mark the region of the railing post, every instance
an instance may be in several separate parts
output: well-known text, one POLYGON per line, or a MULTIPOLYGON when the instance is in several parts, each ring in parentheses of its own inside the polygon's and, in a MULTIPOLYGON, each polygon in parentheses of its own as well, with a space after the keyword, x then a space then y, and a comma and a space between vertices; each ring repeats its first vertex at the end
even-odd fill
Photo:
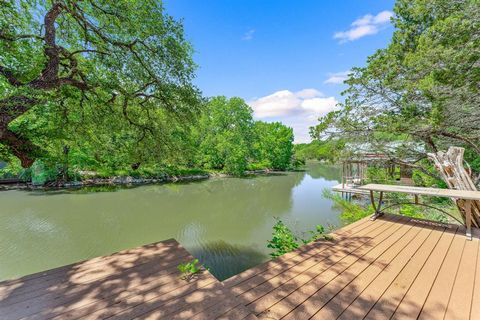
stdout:
POLYGON ((472 220, 472 200, 467 200, 469 199, 465 200, 464 206, 466 222, 466 236, 468 240, 472 240, 472 234, 471 230, 472 220))

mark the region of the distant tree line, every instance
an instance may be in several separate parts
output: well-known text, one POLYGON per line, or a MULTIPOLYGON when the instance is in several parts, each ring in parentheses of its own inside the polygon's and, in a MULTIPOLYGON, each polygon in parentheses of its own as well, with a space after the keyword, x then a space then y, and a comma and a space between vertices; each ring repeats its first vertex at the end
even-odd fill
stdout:
POLYGON ((319 139, 315 139, 309 143, 305 143, 295 144, 294 149, 295 158, 297 161, 304 162, 307 160, 318 160, 333 163, 337 161, 340 156, 340 153, 344 146, 343 141, 336 139, 327 139, 323 140, 319 139))

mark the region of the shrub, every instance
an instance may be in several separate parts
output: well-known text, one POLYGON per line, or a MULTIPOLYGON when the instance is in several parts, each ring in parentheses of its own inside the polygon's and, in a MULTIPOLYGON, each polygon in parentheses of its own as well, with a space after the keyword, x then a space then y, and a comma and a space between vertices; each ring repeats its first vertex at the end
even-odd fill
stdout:
POLYGON ((326 239, 332 239, 329 235, 325 234, 325 228, 321 225, 316 225, 316 230, 307 232, 311 235, 308 239, 304 239, 294 234, 292 230, 280 220, 277 220, 276 224, 273 227, 273 234, 272 240, 268 241, 267 247, 274 250, 270 255, 274 258, 280 256, 284 254, 292 251, 298 248, 300 244, 306 244, 321 238, 326 239))

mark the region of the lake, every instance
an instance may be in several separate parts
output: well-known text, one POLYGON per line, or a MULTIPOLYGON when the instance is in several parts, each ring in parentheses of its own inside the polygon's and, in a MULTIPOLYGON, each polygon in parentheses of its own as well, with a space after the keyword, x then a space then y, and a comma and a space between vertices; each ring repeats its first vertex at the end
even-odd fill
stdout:
POLYGON ((332 201, 322 196, 322 190, 339 183, 341 173, 338 167, 313 162, 307 164, 304 171, 292 172, 243 178, 214 178, 199 182, 150 185, 131 188, 115 188, 102 192, 90 189, 47 191, 0 191, 0 280, 16 277, 154 242, 174 238, 203 263, 207 265, 215 276, 221 280, 269 259, 270 250, 266 246, 277 218, 281 219, 300 235, 320 224, 339 226, 339 209, 333 207, 332 201))

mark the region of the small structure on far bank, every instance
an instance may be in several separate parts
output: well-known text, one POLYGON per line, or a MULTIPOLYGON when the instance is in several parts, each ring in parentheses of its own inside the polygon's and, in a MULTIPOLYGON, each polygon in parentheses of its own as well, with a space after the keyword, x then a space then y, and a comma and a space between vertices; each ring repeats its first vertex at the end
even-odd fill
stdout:
MULTIPOLYGON (((368 144, 362 144, 356 147, 349 146, 342 162, 342 173, 341 184, 335 186, 331 189, 351 197, 351 194, 365 194, 364 190, 359 190, 356 188, 367 183, 382 183, 387 181, 397 181, 403 185, 413 185, 412 174, 411 168, 406 164, 400 164, 396 163, 385 153, 372 151, 374 149, 368 144), (373 179, 368 177, 368 172, 370 168, 378 168, 384 170, 385 175, 385 179, 373 179)), ((412 159, 401 159, 407 164, 412 159)), ((391 148, 397 147, 392 144, 391 148)))

